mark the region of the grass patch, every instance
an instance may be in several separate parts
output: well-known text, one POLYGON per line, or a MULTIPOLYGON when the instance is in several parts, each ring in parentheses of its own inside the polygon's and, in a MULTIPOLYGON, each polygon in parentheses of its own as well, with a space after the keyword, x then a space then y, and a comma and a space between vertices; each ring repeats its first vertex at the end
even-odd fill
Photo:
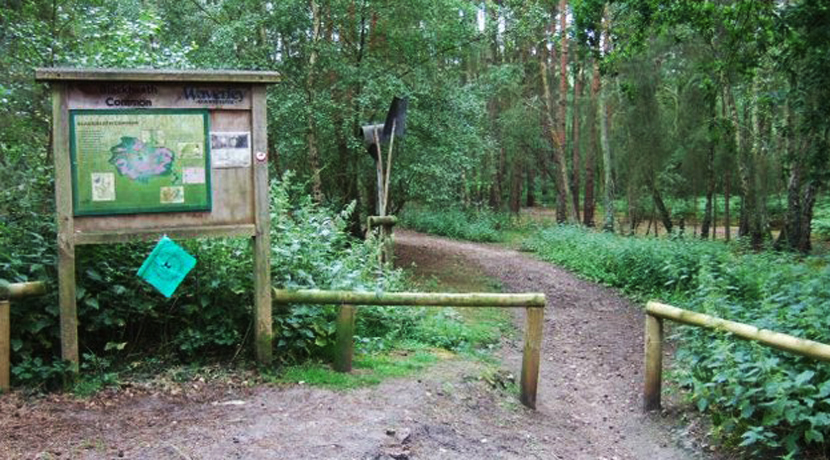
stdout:
POLYGON ((441 353, 429 350, 422 349, 411 351, 396 351, 384 354, 360 354, 355 356, 352 373, 342 373, 334 371, 328 364, 318 363, 305 363, 300 365, 284 367, 280 374, 274 378, 275 382, 284 383, 303 384, 341 390, 377 385, 385 379, 392 378, 404 377, 426 368, 442 359, 446 359, 446 352, 441 353))

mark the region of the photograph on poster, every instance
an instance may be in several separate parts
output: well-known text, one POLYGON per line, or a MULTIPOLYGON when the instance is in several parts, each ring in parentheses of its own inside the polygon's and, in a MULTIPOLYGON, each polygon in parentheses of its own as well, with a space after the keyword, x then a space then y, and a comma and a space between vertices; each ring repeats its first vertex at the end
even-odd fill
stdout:
POLYGON ((250 132, 210 132, 210 144, 212 160, 212 166, 215 168, 228 168, 251 167, 251 151, 250 132))

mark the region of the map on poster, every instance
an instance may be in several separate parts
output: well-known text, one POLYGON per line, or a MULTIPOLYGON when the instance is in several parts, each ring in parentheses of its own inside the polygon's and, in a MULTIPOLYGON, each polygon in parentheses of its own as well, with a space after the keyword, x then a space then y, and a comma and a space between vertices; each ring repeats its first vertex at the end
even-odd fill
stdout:
POLYGON ((209 211, 211 207, 209 121, 207 110, 145 109, 141 110, 70 110, 70 150, 72 161, 72 176, 74 212, 75 216, 141 213, 195 211, 209 211))

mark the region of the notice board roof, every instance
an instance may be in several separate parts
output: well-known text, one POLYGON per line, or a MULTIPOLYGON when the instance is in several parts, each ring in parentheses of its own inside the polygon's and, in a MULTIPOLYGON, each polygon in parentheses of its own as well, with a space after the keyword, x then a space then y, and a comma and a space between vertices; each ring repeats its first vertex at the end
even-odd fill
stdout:
POLYGON ((146 69, 109 69, 87 68, 37 68, 34 73, 37 81, 98 81, 191 82, 240 83, 256 83, 263 84, 276 83, 281 80, 279 73, 267 71, 213 70, 146 69))

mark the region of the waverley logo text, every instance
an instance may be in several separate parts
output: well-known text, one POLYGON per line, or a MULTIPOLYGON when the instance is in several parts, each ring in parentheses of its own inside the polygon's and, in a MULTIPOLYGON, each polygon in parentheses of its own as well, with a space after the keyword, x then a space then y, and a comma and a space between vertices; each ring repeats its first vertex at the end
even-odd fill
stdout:
POLYGON ((204 88, 184 87, 184 98, 198 103, 207 104, 237 104, 242 102, 245 96, 243 89, 233 88, 204 88))

